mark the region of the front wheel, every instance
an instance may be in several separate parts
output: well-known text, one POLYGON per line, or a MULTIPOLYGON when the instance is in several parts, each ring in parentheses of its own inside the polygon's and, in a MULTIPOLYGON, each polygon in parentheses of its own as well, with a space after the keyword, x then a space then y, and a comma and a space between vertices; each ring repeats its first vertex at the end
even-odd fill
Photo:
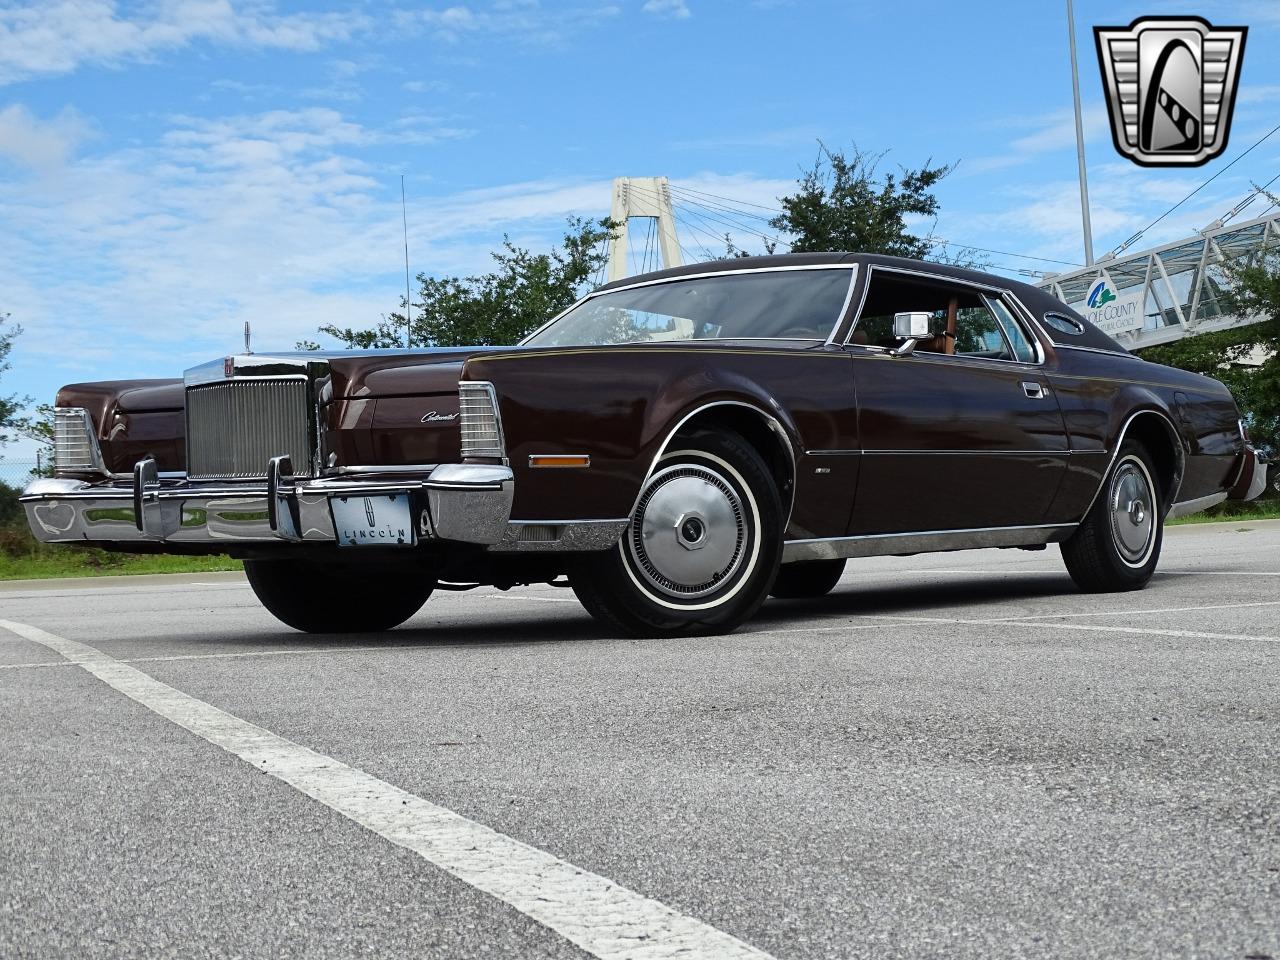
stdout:
POLYGON ((617 546, 606 553, 581 556, 569 575, 576 595, 592 616, 621 633, 632 636, 659 637, 730 632, 754 613, 768 594, 779 566, 782 546, 782 507, 776 484, 760 454, 738 434, 722 431, 700 432, 673 444, 677 448, 665 455, 645 483, 630 522, 617 546))
POLYGON ((1126 441, 1123 446, 1098 498, 1074 534, 1060 546, 1069 573, 1077 585, 1086 592, 1114 592, 1139 589, 1149 581, 1157 565, 1162 544, 1164 511, 1152 461, 1144 447, 1135 441, 1126 441))
POLYGON ((418 611, 434 590, 434 580, 420 568, 412 564, 394 565, 383 563, 329 562, 282 560, 245 560, 244 567, 250 586, 267 610, 286 625, 307 633, 356 633, 379 632, 398 626, 418 611))

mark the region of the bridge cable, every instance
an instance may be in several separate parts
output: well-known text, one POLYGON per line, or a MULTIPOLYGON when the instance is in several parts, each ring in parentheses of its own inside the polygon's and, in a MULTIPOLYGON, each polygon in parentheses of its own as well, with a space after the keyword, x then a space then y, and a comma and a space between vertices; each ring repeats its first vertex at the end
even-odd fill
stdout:
POLYGON ((1277 132, 1280 131, 1279 123, 1253 144, 1193 190, 1149 224, 1100 259, 1113 258, 1131 245, 1147 231, 1164 219, 1197 193, 1224 173, 1277 132))

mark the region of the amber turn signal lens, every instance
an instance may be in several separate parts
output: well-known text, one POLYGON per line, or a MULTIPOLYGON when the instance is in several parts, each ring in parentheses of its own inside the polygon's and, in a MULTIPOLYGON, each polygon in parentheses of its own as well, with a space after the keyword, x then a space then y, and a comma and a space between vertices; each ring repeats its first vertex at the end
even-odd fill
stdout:
POLYGON ((530 468, 582 468, 590 466, 590 455, 529 455, 529 464, 530 468))

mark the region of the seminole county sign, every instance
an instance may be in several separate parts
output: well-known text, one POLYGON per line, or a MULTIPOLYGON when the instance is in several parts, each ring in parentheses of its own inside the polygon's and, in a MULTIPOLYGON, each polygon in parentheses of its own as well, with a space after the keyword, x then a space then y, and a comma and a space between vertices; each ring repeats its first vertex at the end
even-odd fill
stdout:
POLYGON ((1121 296, 1117 295, 1114 287, 1107 279, 1103 278, 1096 281, 1090 289, 1086 298, 1085 317, 1109 336, 1142 329, 1144 325, 1142 289, 1121 296))

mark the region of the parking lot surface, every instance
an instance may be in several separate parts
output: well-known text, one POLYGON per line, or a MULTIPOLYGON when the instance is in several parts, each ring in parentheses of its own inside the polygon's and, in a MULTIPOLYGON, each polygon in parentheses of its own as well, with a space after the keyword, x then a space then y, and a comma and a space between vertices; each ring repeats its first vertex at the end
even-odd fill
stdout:
POLYGON ((315 638, 287 630, 262 609, 239 574, 10 584, 0 590, 0 903, 0 957, 696 957, 1280 957, 1280 522, 1171 527, 1156 579, 1141 593, 1082 596, 1070 583, 1055 547, 852 561, 838 590, 821 601, 771 602, 735 635, 687 640, 625 640, 606 637, 566 590, 550 587, 435 595, 416 618, 392 633, 315 638))

